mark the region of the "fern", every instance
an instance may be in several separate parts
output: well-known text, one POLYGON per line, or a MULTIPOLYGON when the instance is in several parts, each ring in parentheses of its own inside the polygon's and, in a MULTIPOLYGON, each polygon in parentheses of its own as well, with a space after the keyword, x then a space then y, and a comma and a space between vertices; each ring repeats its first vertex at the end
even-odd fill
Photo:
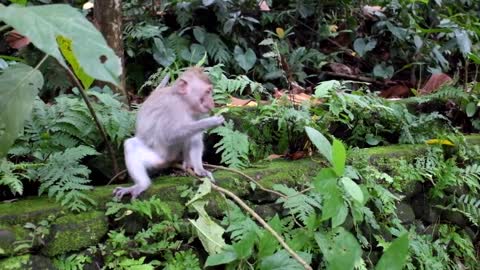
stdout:
POLYGON ((88 178, 90 170, 85 166, 78 163, 84 157, 98 154, 94 149, 86 146, 80 146, 68 149, 62 152, 53 153, 48 159, 45 166, 43 166, 34 172, 34 176, 40 181, 39 194, 43 194, 46 190, 49 197, 53 197, 63 205, 72 210, 78 211, 87 209, 87 202, 94 205, 94 201, 82 192, 92 188, 87 184, 91 181, 88 178))
POLYGON ((249 88, 252 93, 264 93, 265 89, 262 85, 249 79, 246 75, 240 75, 232 79, 227 78, 222 69, 223 65, 216 65, 216 66, 209 68, 209 76, 214 86, 214 98, 216 103, 221 104, 227 104, 230 100, 230 96, 234 94, 239 95, 243 95, 245 89, 249 88))
POLYGON ((294 189, 288 187, 284 185, 274 185, 273 189, 287 195, 287 198, 280 198, 276 201, 279 203, 282 203, 284 207, 290 211, 294 216, 306 224, 308 217, 315 213, 315 209, 321 209, 321 199, 319 194, 314 193, 307 195, 299 192, 294 189))
POLYGON ((62 255, 54 260, 54 264, 58 269, 71 270, 80 270, 84 269, 85 264, 89 263, 92 261, 91 257, 80 254, 71 254, 73 255, 65 256, 67 255, 62 255))
POLYGON ((257 233, 261 230, 256 223, 252 219, 245 215, 242 211, 237 205, 230 201, 228 201, 228 209, 224 218, 222 222, 223 225, 228 225, 226 232, 231 232, 230 238, 237 242, 241 240, 246 236, 252 233, 257 233))
POLYGON ((480 190, 480 182, 479 184, 480 176, 480 165, 478 164, 473 164, 471 165, 467 165, 462 171, 461 177, 463 178, 465 185, 467 185, 471 190, 478 191, 480 190))
POLYGON ((154 196, 146 200, 135 200, 130 203, 126 203, 112 202, 107 203, 107 208, 106 215, 116 215, 121 218, 123 213, 121 210, 125 210, 132 211, 148 218, 152 219, 155 213, 156 216, 164 215, 168 220, 172 220, 172 212, 169 206, 164 202, 154 196))
POLYGON ((0 160, 0 186, 7 186, 10 190, 12 194, 19 194, 19 195, 23 194, 23 184, 21 180, 19 179, 17 174, 15 173, 16 165, 10 162, 5 159, 1 159, 3 160, 0 160))
POLYGON ((477 198, 467 194, 463 194, 459 197, 454 199, 454 200, 453 204, 448 207, 450 210, 459 212, 466 216, 470 221, 478 227, 480 227, 480 198, 477 198))
POLYGON ((208 54, 208 55, 212 57, 216 63, 221 63, 225 64, 229 62, 231 59, 231 53, 226 45, 218 35, 211 33, 206 33, 205 38, 202 44, 205 48, 208 54))
POLYGON ((248 157, 250 147, 247 135, 241 132, 234 130, 234 126, 231 120, 224 125, 225 126, 220 126, 212 130, 211 133, 216 134, 222 137, 218 143, 213 146, 217 149, 216 152, 217 153, 221 152, 221 162, 226 163, 229 167, 236 168, 242 168, 248 166, 249 162, 248 157))
POLYGON ((198 270, 202 269, 198 257, 194 254, 192 250, 181 250, 183 251, 175 252, 173 256, 171 256, 167 257, 167 261, 164 270, 182 270, 186 269, 193 270, 198 270))

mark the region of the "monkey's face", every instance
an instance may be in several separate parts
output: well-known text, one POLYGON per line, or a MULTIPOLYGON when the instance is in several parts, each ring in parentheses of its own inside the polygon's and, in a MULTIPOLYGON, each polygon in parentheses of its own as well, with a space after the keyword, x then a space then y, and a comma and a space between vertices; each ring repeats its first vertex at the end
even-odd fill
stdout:
POLYGON ((202 80, 196 79, 192 79, 186 83, 185 87, 187 88, 184 95, 191 108, 194 113, 201 114, 207 113, 211 111, 214 107, 214 102, 212 94, 213 88, 210 82, 202 80))

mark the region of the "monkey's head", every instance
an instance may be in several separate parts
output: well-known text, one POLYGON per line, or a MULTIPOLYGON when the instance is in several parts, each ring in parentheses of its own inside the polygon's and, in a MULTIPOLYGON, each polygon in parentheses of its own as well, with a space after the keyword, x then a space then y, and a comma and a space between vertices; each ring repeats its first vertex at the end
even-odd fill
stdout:
POLYGON ((177 81, 175 85, 176 91, 189 106, 190 109, 196 114, 202 114, 210 112, 214 107, 214 102, 212 94, 213 87, 208 77, 201 68, 190 68, 181 75, 177 81))

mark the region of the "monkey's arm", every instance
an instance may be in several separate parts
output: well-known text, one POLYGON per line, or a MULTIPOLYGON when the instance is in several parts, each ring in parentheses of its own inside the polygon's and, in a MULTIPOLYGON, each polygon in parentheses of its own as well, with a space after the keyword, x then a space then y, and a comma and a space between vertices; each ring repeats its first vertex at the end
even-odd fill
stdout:
POLYGON ((180 143, 188 141, 195 135, 202 132, 207 129, 218 126, 224 123, 224 119, 223 116, 214 116, 187 123, 182 126, 180 126, 176 129, 171 131, 167 138, 168 142, 173 144, 180 143))

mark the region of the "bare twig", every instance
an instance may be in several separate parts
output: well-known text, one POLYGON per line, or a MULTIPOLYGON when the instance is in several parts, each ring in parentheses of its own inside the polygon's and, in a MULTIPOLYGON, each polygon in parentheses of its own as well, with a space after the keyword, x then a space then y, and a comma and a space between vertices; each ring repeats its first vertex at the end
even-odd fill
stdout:
POLYGON ((127 172, 127 170, 125 169, 119 172, 111 178, 107 184, 108 185, 109 185, 115 180, 119 177, 127 172))
POLYGON ((77 87, 83 99, 86 104, 89 111, 101 135, 104 140, 111 159, 112 159, 112 164, 115 174, 118 174, 119 170, 118 164, 116 158, 116 154, 109 140, 106 132, 103 126, 99 120, 94 109, 87 96, 83 87, 72 71, 69 67, 65 65, 65 69, 77 87))
MULTIPOLYGON (((285 250, 298 262, 307 270, 313 270, 313 268, 304 261, 295 251, 291 249, 282 237, 261 217, 241 199, 236 195, 232 192, 217 185, 211 182, 212 189, 231 198, 241 207, 246 211, 262 225, 267 231, 271 233, 285 250)), ((186 171, 192 176, 202 181, 204 180, 199 177, 190 169, 186 171)))
POLYGON ((262 190, 267 192, 272 193, 278 196, 286 199, 288 196, 274 190, 269 189, 264 187, 257 181, 251 177, 244 173, 238 170, 222 166, 217 165, 213 165, 204 163, 205 168, 206 167, 224 170, 227 171, 236 173, 242 176, 250 181, 254 183, 262 190))

